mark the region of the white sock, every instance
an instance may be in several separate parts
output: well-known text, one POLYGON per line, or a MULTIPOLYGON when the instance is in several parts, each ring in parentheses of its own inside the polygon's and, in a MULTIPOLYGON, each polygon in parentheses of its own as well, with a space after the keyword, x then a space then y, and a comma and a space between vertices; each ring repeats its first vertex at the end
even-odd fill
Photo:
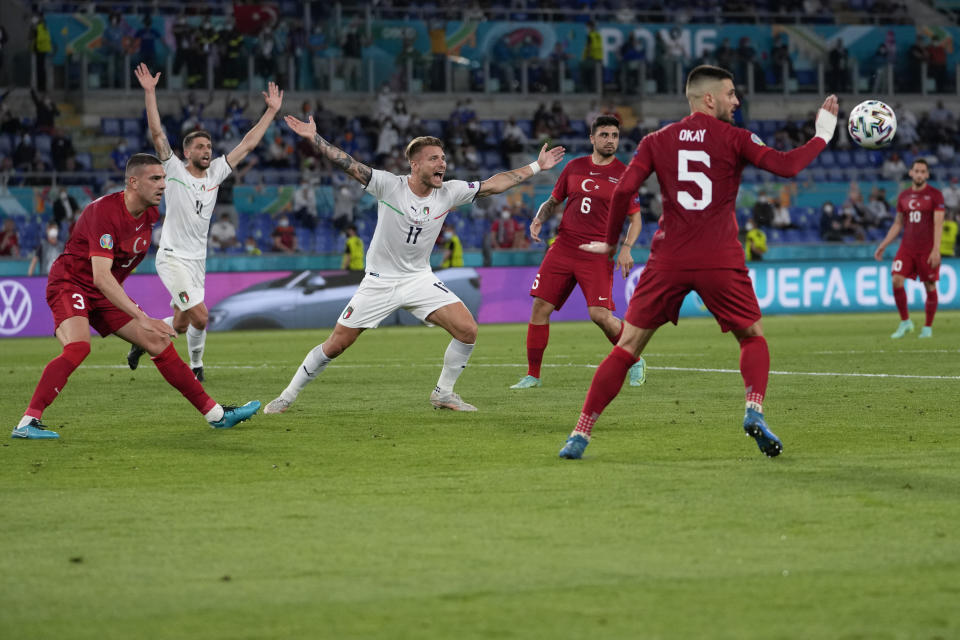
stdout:
POLYGON ((197 368, 203 366, 202 357, 204 352, 206 333, 206 329, 198 329, 192 325, 188 325, 186 333, 188 350, 190 357, 190 368, 197 368))
POLYGON ((285 400, 292 403, 306 385, 320 374, 332 360, 324 352, 320 344, 309 352, 296 372, 291 381, 281 395, 285 400))
POLYGON ((204 415, 204 417, 209 423, 217 422, 223 419, 224 413, 224 409, 218 402, 211 410, 204 415))
POLYGON ((18 428, 26 426, 30 424, 34 418, 30 416, 24 415, 21 419, 17 427, 18 428))
POLYGON ((444 364, 436 386, 437 391, 441 393, 447 393, 451 392, 457 380, 466 366, 475 344, 467 344, 453 338, 447 348, 444 357, 444 364))

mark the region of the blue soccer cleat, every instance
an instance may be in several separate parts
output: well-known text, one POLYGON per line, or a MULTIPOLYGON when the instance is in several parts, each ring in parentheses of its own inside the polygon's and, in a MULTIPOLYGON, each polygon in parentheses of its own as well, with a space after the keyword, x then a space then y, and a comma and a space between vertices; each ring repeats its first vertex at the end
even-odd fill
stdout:
POLYGON ((261 403, 255 400, 240 406, 223 406, 224 414, 220 421, 210 422, 211 427, 217 429, 226 429, 231 427, 250 418, 260 409, 261 403))
POLYGON ((565 444, 559 453, 559 458, 570 459, 581 459, 589 441, 585 436, 578 434, 574 434, 567 439, 565 444))
POLYGON ((776 457, 783 451, 782 443, 778 437, 769 430, 764 420, 763 414, 751 408, 747 408, 745 414, 743 426, 744 430, 748 436, 754 438, 760 450, 768 457, 776 457))
POLYGON ((921 339, 932 338, 932 327, 928 326, 923 326, 918 336, 921 339))
POLYGON ((527 375, 515 384, 510 387, 512 389, 522 389, 540 387, 542 383, 541 383, 540 379, 530 375, 527 375))
POLYGON ((646 375, 646 364, 643 358, 641 356, 636 363, 629 368, 629 382, 630 386, 640 386, 645 383, 646 375))
POLYGON ((898 339, 902 338, 905 334, 914 332, 914 325, 912 320, 908 319, 900 322, 900 323, 896 331, 890 335, 891 339, 898 339))
POLYGON ((58 432, 48 430, 46 426, 41 423, 39 419, 33 418, 29 424, 22 426, 13 429, 11 437, 15 439, 55 439, 59 438, 58 432))

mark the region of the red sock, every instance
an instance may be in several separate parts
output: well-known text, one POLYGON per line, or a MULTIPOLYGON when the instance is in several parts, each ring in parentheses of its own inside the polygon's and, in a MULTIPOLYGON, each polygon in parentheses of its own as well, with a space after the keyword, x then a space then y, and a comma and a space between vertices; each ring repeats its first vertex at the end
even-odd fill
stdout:
POLYGON ((544 325, 528 324, 527 343, 528 375, 539 378, 541 374, 541 368, 543 357, 549 338, 549 324, 544 325))
POLYGON ((928 291, 925 304, 925 309, 926 319, 925 326, 931 327, 934 319, 938 304, 938 293, 935 288, 933 291, 928 291))
POLYGON ((65 386, 70 375, 82 362, 89 353, 91 348, 89 342, 80 341, 69 343, 64 346, 62 353, 47 364, 44 370, 24 415, 34 418, 40 419, 44 410, 52 403, 65 386))
POLYGON ((909 315, 907 303, 907 295, 904 287, 893 288, 893 295, 901 320, 904 321, 909 319, 909 315))
POLYGON ((582 431, 588 436, 596 419, 610 402, 614 399, 621 389, 629 368, 638 360, 631 353, 622 348, 615 346, 610 353, 598 367, 586 397, 582 412, 588 419, 589 424, 581 426, 582 420, 578 423, 577 430, 582 431))
POLYGON ((620 329, 614 337, 607 336, 613 345, 617 345, 618 342, 623 333, 624 325, 621 320, 620 329))
POLYGON ((162 353, 151 358, 166 381, 175 388, 202 414, 209 412, 217 403, 207 394, 186 363, 182 360, 171 342, 162 353))
POLYGON ((740 359, 740 370, 745 383, 746 401, 755 403, 762 406, 768 381, 770 366, 770 358, 768 346, 764 337, 760 336, 746 337, 740 341, 741 354, 740 359))

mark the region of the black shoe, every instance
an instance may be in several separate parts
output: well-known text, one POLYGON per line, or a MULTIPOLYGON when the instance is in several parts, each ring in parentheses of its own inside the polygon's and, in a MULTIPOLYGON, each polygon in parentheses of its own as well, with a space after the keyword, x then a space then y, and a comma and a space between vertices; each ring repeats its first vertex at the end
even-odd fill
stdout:
POLYGON ((192 371, 195 376, 196 380, 200 382, 204 382, 204 377, 203 366, 197 367, 192 369, 192 371))
POLYGON ((127 359, 128 365, 131 370, 136 370, 138 367, 140 359, 145 352, 145 350, 136 345, 132 345, 127 355, 127 359))

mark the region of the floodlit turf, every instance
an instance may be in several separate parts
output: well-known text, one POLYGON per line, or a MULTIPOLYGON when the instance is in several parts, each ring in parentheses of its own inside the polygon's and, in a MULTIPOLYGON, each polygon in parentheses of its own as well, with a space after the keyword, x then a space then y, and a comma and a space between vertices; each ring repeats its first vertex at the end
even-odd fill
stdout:
MULTIPOLYGON (((280 416, 260 416, 229 431, 214 431, 160 376, 147 358, 136 373, 125 369, 126 344, 114 338, 94 341, 94 351, 44 417, 60 441, 4 441, 0 451, 0 638, 417 638, 804 638, 883 639, 960 637, 960 410, 960 312, 940 313, 933 340, 890 340, 896 314, 777 317, 764 320, 774 363, 765 415, 785 446, 779 459, 766 459, 741 429, 743 406, 736 343, 707 320, 685 320, 658 333, 648 347, 649 381, 641 388, 625 387, 601 418, 583 461, 562 461, 556 455, 575 422, 595 367, 610 348, 592 324, 554 324, 541 389, 508 390, 525 372, 525 325, 484 326, 473 358, 456 389, 481 410, 473 415, 433 411, 428 401, 448 339, 442 329, 392 328, 367 332, 280 416)), ((205 361, 208 391, 221 402, 270 401, 284 387, 302 357, 327 331, 210 334, 205 361)), ((0 340, 0 383, 5 429, 14 427, 47 360, 59 351, 53 339, 0 340)))

